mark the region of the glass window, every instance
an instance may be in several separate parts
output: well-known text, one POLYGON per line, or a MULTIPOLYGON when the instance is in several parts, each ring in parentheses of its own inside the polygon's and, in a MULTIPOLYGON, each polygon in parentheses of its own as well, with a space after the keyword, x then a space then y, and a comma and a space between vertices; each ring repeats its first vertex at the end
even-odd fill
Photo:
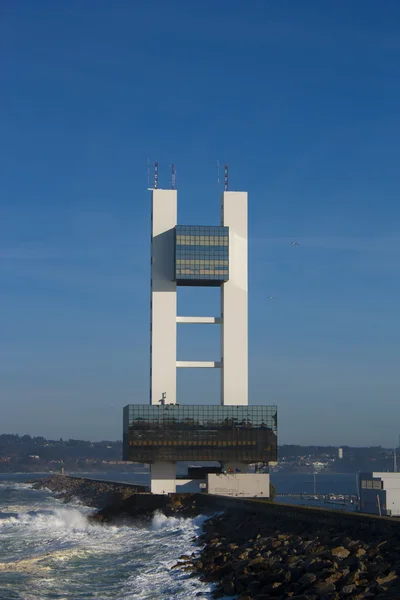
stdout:
POLYGON ((178 285, 220 285, 229 279, 229 228, 221 226, 176 226, 175 261, 175 279, 178 285))
POLYGON ((130 405, 124 408, 124 456, 129 460, 150 463, 157 460, 215 460, 219 461, 240 460, 248 462, 265 462, 276 460, 277 452, 276 423, 276 407, 272 406, 255 407, 239 406, 230 407, 224 406, 190 405, 186 406, 170 405, 130 405))

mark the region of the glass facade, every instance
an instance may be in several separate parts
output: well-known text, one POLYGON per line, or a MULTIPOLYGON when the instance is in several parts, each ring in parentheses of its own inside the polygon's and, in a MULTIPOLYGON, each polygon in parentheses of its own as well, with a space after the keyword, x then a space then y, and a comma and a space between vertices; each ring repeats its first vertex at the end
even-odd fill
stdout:
POLYGON ((178 285, 185 285, 218 286, 229 279, 229 228, 221 226, 188 226, 180 225, 175 228, 175 278, 178 285))
POLYGON ((252 406, 180 405, 169 404, 160 406, 156 405, 129 405, 124 408, 124 460, 148 463, 159 461, 238 461, 247 463, 277 461, 277 410, 275 406, 252 406))

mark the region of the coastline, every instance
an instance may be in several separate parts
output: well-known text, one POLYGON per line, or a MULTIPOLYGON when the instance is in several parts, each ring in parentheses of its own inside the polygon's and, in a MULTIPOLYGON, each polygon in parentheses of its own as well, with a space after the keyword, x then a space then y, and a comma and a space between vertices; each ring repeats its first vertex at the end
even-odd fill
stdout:
POLYGON ((292 523, 281 520, 274 524, 272 519, 261 523, 259 515, 229 512, 213 517, 204 523, 203 532, 199 539, 200 551, 197 557, 181 557, 177 567, 196 574, 203 582, 213 582, 216 586, 213 597, 234 596, 240 600, 286 600, 291 597, 295 600, 338 600, 344 598, 359 600, 370 598, 385 600, 400 598, 400 549, 396 540, 391 540, 384 534, 368 541, 356 538, 363 536, 349 537, 345 529, 341 531, 329 526, 325 528, 299 526, 295 532, 292 523))
POLYGON ((97 509, 90 518, 106 525, 120 519, 148 519, 158 510, 167 516, 195 517, 201 514, 211 516, 203 523, 203 531, 197 541, 199 550, 189 556, 183 554, 174 567, 215 586, 213 597, 231 596, 243 600, 288 600, 330 600, 375 598, 382 600, 400 598, 400 520, 370 518, 358 515, 344 515, 338 511, 270 505, 262 502, 248 502, 203 495, 179 494, 168 496, 158 496, 135 490, 135 486, 122 486, 116 483, 57 476, 37 482, 34 486, 46 487, 55 492, 65 501, 75 496, 86 502, 92 493, 91 506, 97 509), (81 498, 82 488, 86 495, 81 498))

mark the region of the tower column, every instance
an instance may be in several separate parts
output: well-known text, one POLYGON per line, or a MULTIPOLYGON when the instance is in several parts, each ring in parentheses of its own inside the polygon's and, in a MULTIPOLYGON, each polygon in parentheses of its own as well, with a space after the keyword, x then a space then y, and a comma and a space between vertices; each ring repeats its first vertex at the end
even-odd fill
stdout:
POLYGON ((221 405, 248 405, 248 269, 247 265, 248 257, 248 229, 247 206, 247 192, 223 192, 221 199, 221 225, 229 227, 229 279, 221 287, 221 364, 221 405))
POLYGON ((150 404, 166 403, 176 403, 176 365, 177 331, 176 319, 177 315, 177 299, 174 269, 175 235, 174 229, 177 223, 177 190, 169 190, 153 189, 152 195, 151 277, 151 347, 150 404))

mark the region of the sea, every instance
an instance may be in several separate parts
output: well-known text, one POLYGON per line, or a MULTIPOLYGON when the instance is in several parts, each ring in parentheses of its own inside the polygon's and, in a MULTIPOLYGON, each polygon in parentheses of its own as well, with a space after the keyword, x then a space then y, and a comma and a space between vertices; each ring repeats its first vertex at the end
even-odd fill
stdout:
MULTIPOLYGON (((178 569, 171 569, 181 555, 198 551, 194 538, 200 533, 205 516, 192 519, 167 517, 157 513, 149 523, 140 525, 125 524, 106 526, 88 523, 87 515, 94 510, 76 502, 65 504, 55 498, 51 492, 45 490, 37 491, 26 481, 36 476, 28 475, 0 476, 0 600, 88 600, 192 599, 205 600, 210 598, 211 585, 201 582, 178 569)), ((100 478, 108 479, 103 473, 100 478)))
MULTIPOLYGON (((166 517, 158 512, 150 522, 135 525, 125 524, 104 526, 88 522, 87 516, 93 509, 74 501, 65 505, 48 490, 34 490, 28 481, 45 475, 31 474, 0 474, 0 600, 109 600, 170 600, 211 599, 212 586, 178 569, 171 569, 181 555, 199 551, 195 540, 206 517, 186 518, 166 517)), ((357 494, 356 474, 336 475, 291 474, 273 473, 271 478, 278 491, 277 500, 300 503, 299 498, 279 497, 279 493, 286 494, 318 493, 357 494)), ((145 473, 114 473, 82 475, 98 479, 146 484, 149 476, 145 473)))

